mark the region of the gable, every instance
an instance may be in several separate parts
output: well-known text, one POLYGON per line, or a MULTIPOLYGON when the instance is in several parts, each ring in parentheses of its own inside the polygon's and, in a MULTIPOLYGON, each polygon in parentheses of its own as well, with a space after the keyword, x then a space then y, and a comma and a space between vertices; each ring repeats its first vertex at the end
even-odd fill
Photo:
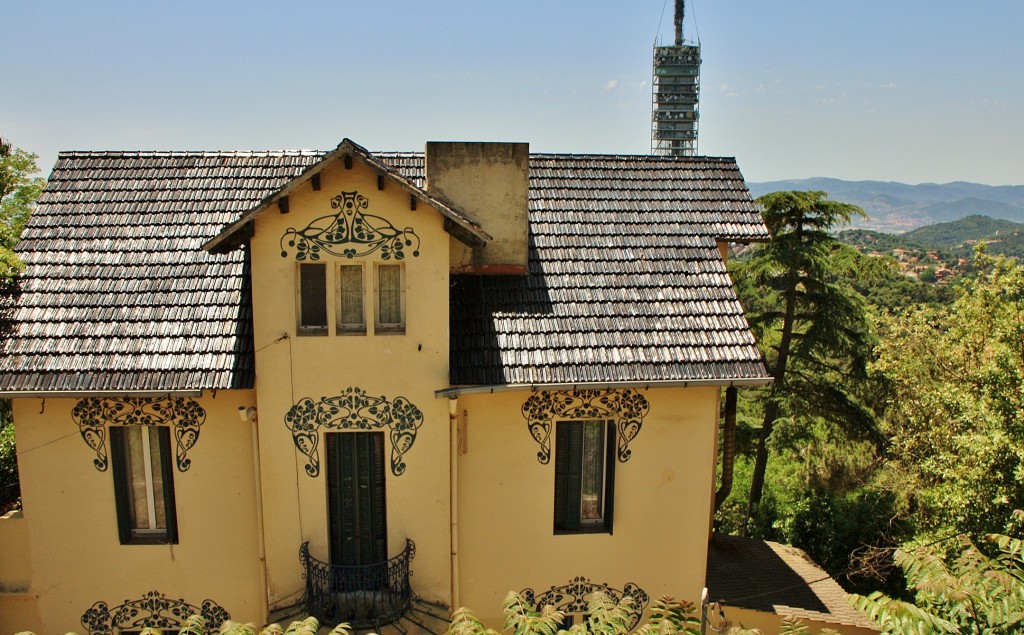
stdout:
POLYGON ((446 218, 445 229, 470 246, 487 243, 491 238, 471 217, 442 198, 424 191, 420 186, 349 139, 345 139, 336 149, 321 156, 317 162, 308 166, 299 174, 266 195, 263 200, 204 244, 202 248, 214 253, 226 253, 244 244, 252 230, 252 222, 269 209, 275 207, 284 214, 289 208, 291 195, 307 184, 318 190, 323 172, 338 163, 343 164, 346 170, 351 170, 357 163, 376 172, 378 189, 384 190, 384 182, 394 185, 409 194, 410 207, 415 208, 417 201, 427 204, 446 218))

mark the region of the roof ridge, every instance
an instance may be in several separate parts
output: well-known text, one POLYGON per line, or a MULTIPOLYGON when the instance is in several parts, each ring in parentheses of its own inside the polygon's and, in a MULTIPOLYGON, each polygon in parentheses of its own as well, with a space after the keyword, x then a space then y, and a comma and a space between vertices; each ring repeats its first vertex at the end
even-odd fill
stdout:
POLYGON ((686 156, 639 154, 595 153, 555 152, 551 153, 531 152, 530 158, 553 158, 566 159, 571 158, 633 160, 658 161, 681 161, 685 162, 698 161, 727 162, 735 162, 735 157, 729 156, 718 156, 702 155, 686 156))
POLYGON ((302 149, 282 149, 278 150, 160 150, 138 151, 112 150, 72 150, 59 152, 58 158, 93 157, 142 158, 183 157, 260 157, 283 156, 319 156, 327 153, 327 150, 302 149))
MULTIPOLYGON (((331 150, 324 150, 304 148, 299 149, 229 150, 74 150, 60 151, 58 158, 93 157, 140 158, 183 157, 259 157, 282 156, 319 156, 327 154, 331 150)), ((727 163, 736 161, 735 157, 702 155, 684 156, 638 154, 561 152, 529 152, 530 158, 547 159, 587 159, 689 162, 703 161, 727 163)), ((422 158, 426 154, 422 151, 404 150, 368 151, 372 156, 422 158)))

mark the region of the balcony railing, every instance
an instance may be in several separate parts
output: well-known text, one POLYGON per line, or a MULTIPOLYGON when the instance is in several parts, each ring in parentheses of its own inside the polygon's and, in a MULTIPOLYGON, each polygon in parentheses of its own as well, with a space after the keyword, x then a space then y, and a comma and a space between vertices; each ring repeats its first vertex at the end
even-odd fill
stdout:
POLYGON ((354 629, 379 629, 383 625, 395 622, 409 610, 413 595, 409 584, 411 562, 415 554, 415 543, 407 539, 405 548, 400 554, 386 561, 374 564, 354 566, 335 565, 321 561, 310 555, 307 542, 300 547, 300 558, 305 570, 307 611, 325 626, 332 626, 346 621, 354 629))

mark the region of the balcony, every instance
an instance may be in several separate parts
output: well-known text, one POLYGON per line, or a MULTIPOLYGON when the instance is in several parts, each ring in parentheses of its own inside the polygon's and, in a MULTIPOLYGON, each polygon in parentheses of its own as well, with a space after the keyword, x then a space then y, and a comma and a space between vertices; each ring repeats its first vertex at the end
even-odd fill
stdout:
POLYGON ((410 582, 410 565, 415 553, 415 543, 407 539, 405 548, 401 553, 386 561, 369 565, 352 566, 336 565, 318 560, 309 553, 308 541, 300 547, 300 559, 305 569, 307 611, 324 625, 332 627, 346 621, 354 630, 371 629, 379 631, 381 626, 396 622, 410 610, 413 598, 410 582))

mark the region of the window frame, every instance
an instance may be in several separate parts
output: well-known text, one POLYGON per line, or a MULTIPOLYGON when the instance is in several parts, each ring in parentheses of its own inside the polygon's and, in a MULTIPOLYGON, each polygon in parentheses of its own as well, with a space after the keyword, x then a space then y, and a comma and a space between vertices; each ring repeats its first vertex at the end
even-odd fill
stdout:
POLYGON ((553 528, 555 534, 600 533, 613 533, 616 429, 613 421, 598 419, 555 421, 555 464, 553 528), (601 479, 603 483, 603 511, 601 519, 587 520, 582 519, 583 494, 582 489, 584 457, 583 439, 585 427, 589 425, 604 425, 604 447, 596 450, 603 459, 601 479))
POLYGON ((366 311, 366 300, 365 267, 363 262, 337 262, 335 268, 335 307, 336 315, 335 326, 336 334, 343 335, 365 335, 367 330, 366 311), (341 272, 343 267, 350 267, 357 268, 359 272, 359 285, 360 323, 342 323, 343 315, 342 305, 343 291, 343 277, 341 272))
POLYGON ((329 311, 327 268, 326 263, 315 263, 299 262, 296 269, 296 333, 301 336, 328 336, 329 322, 329 311), (321 269, 323 274, 323 283, 322 292, 324 319, 324 325, 312 325, 306 324, 307 312, 303 291, 303 269, 316 267, 321 269))
POLYGON ((406 298, 406 271, 404 263, 374 263, 373 271, 374 281, 374 324, 375 334, 405 334, 407 325, 406 298), (400 321, 396 323, 385 323, 381 321, 381 308, 380 271, 386 267, 397 267, 399 271, 399 303, 400 321))
MULTIPOLYGON (((130 425, 126 426, 110 426, 109 430, 116 510, 120 543, 124 545, 147 544, 178 544, 178 535, 173 475, 173 462, 169 426, 130 425), (132 504, 130 461, 127 456, 128 448, 127 436, 137 430, 148 439, 151 431, 156 431, 157 446, 162 486, 163 509, 166 527, 162 530, 144 530, 134 527, 132 504)), ((154 497, 154 481, 147 477, 147 496, 154 497)), ((147 464, 152 465, 152 453, 154 449, 150 438, 148 455, 143 457, 147 464)))

